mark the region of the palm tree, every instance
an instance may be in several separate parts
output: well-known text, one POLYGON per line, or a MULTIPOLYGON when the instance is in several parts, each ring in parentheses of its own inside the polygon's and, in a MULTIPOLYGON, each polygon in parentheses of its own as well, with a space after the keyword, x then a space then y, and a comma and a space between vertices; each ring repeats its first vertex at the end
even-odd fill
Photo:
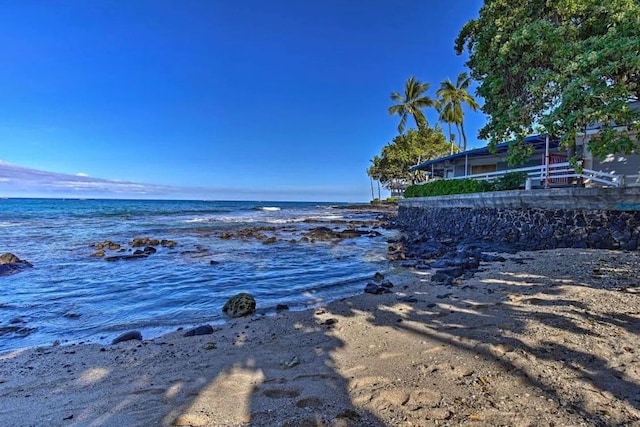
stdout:
POLYGON ((441 99, 443 104, 442 109, 442 114, 449 120, 454 123, 461 133, 463 144, 463 151, 467 151, 467 138, 465 133, 463 124, 464 112, 462 107, 464 103, 475 112, 480 107, 473 96, 467 91, 472 79, 464 71, 458 75, 455 86, 449 79, 442 81, 440 87, 437 92, 437 96, 441 99))
MULTIPOLYGON (((381 159, 377 154, 370 160, 371 166, 367 169, 367 173, 372 181, 373 178, 377 181, 378 191, 378 200, 381 197, 380 192, 380 185, 381 173, 380 169, 381 165, 381 159)), ((372 200, 374 197, 373 183, 371 180, 371 184, 372 200)))
POLYGON ((446 123, 448 127, 448 137, 451 147, 451 155, 454 151, 454 136, 456 136, 452 133, 451 124, 454 123, 452 118, 451 109, 445 107, 445 103, 443 99, 439 99, 435 101, 434 107, 438 113, 438 117, 439 121, 446 123))
POLYGON ((390 96, 391 100, 397 104, 390 106, 387 112, 391 115, 400 115, 400 121, 398 128, 399 133, 403 134, 405 127, 407 118, 410 114, 414 119, 418 128, 423 127, 427 125, 427 120, 421 109, 434 106, 434 101, 428 96, 423 94, 429 89, 429 83, 424 83, 420 82, 413 76, 406 81, 403 95, 397 92, 392 92, 390 96))

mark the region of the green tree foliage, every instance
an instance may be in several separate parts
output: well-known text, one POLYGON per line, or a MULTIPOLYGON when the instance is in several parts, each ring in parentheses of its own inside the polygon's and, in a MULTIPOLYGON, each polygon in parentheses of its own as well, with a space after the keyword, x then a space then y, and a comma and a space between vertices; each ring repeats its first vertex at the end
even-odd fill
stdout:
POLYGON ((480 138, 489 139, 491 145, 516 137, 510 160, 516 161, 527 155, 527 150, 522 145, 522 137, 537 131, 557 135, 566 148, 570 148, 590 124, 601 123, 603 129, 590 143, 589 148, 595 155, 602 156, 612 153, 630 152, 636 147, 631 137, 639 126, 638 112, 629 108, 629 103, 640 98, 640 2, 636 0, 485 0, 478 18, 467 23, 462 29, 456 41, 456 50, 459 55, 467 49, 469 56, 468 66, 472 71, 472 77, 481 82, 477 92, 486 100, 482 109, 491 118, 480 131, 480 138))
POLYGON ((440 157, 449 154, 450 147, 440 128, 432 128, 426 125, 417 130, 410 129, 407 133, 396 136, 393 140, 383 148, 380 155, 373 158, 371 166, 367 169, 367 174, 381 183, 388 188, 399 182, 414 182, 422 180, 424 172, 418 171, 411 172, 409 168, 423 161, 440 157))
POLYGON ((397 92, 392 92, 390 98, 395 104, 388 108, 389 115, 396 115, 400 116, 400 121, 398 127, 398 133, 403 134, 406 125, 407 117, 412 115, 418 129, 428 125, 427 121, 422 109, 434 106, 434 102, 429 96, 425 95, 429 88, 429 83, 419 82, 415 77, 411 77, 405 82, 404 95, 397 92))
POLYGON ((455 124, 461 134, 463 146, 461 147, 463 151, 467 151, 467 137, 464 128, 464 114, 463 105, 466 105, 474 111, 478 109, 479 105, 475 99, 468 91, 471 79, 465 72, 461 72, 458 76, 455 84, 448 79, 441 82, 440 87, 436 93, 439 98, 440 109, 438 109, 441 119, 449 124, 455 124))

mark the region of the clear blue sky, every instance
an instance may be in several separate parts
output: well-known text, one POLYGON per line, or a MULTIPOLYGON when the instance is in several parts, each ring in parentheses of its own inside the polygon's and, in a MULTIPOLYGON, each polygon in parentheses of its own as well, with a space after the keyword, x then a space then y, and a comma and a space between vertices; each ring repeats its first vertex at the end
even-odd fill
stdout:
MULTIPOLYGON (((370 197, 369 181, 365 171, 371 158, 396 135, 398 119, 387 114, 390 91, 402 91, 405 80, 412 75, 431 84, 432 97, 441 80, 458 76, 466 58, 454 55, 453 42, 464 22, 477 16, 482 0, 345 1, 341 0, 135 1, 7 1, 0 4, 0 192, 13 196, 56 195, 157 197, 282 200, 367 201, 370 197), (149 184, 149 191, 114 193, 107 187, 110 180, 149 184), (56 180, 74 181, 67 175, 78 176, 81 186, 45 185, 56 180), (40 177, 28 179, 30 169, 52 173, 32 172, 40 177), (99 186, 87 184, 93 178, 101 178, 99 186)), ((479 113, 469 113, 466 120, 471 147, 485 145, 475 137, 485 118, 479 113)), ((436 115, 427 112, 432 125, 436 115)))

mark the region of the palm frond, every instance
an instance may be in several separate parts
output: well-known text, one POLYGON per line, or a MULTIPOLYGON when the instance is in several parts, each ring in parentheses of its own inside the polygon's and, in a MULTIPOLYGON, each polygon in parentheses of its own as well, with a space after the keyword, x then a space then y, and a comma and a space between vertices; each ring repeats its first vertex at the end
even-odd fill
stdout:
POLYGON ((471 80, 471 79, 466 72, 461 72, 458 76, 457 78, 456 85, 457 88, 466 90, 470 86, 471 80))
POLYGON ((435 105, 435 101, 429 97, 425 96, 414 101, 414 105, 419 108, 425 108, 432 107, 435 105))
POLYGON ((388 108, 388 111, 389 115, 397 115, 404 114, 406 113, 406 109, 405 105, 401 104, 397 104, 399 105, 393 105, 388 108))
POLYGON ((391 100, 395 102, 404 103, 406 100, 404 96, 397 92, 392 92, 390 95, 391 100))

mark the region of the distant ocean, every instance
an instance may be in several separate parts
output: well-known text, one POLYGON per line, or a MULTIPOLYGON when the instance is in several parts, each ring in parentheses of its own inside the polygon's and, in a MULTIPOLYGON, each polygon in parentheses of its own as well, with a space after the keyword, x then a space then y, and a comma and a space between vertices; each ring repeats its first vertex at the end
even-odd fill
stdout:
POLYGON ((255 295, 260 313, 273 313, 278 303, 288 304, 291 309, 301 309, 361 292, 367 280, 376 272, 386 270, 386 239, 395 232, 379 229, 380 236, 346 239, 339 242, 299 242, 304 233, 315 226, 336 227, 340 230, 350 227, 345 221, 373 220, 376 213, 331 208, 337 204, 322 203, 269 202, 18 199, 0 199, 0 253, 10 252, 32 263, 34 267, 13 275, 0 278, 0 351, 54 343, 94 342, 107 343, 121 332, 138 329, 148 338, 179 328, 225 321, 220 310, 227 298, 239 292, 249 292, 255 295), (135 236, 175 240, 178 245, 174 249, 158 247, 158 252, 142 260, 109 262, 93 256, 93 244, 107 240, 122 244, 125 249, 135 236), (270 227, 263 234, 277 234, 278 242, 266 245, 257 239, 221 238, 221 233, 235 233, 249 227, 270 227))

